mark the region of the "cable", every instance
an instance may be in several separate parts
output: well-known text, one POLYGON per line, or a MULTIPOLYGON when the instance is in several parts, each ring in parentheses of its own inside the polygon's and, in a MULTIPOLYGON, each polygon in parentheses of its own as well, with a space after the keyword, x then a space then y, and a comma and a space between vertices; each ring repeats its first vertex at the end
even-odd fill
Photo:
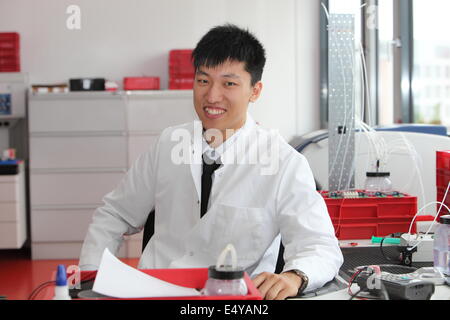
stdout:
POLYGON ((383 243, 386 238, 387 237, 383 237, 380 243, 380 250, 382 254, 383 257, 388 261, 393 262, 393 260, 386 256, 383 249, 383 243))
MULTIPOLYGON (((418 215, 426 208, 431 205, 437 204, 441 204, 440 205, 439 209, 434 218, 433 221, 425 234, 426 236, 430 232, 440 214, 442 207, 445 207, 450 214, 450 208, 446 205, 444 203, 450 188, 450 182, 449 182, 445 193, 442 202, 436 201, 431 202, 422 207, 416 214, 413 218, 408 231, 408 240, 410 240, 412 227, 413 224, 418 215)), ((407 249, 410 251, 416 248, 423 240, 423 238, 422 238, 412 247, 407 249)), ((417 240, 417 236, 416 234, 416 238, 417 240)))
POLYGON ((327 8, 323 2, 321 2, 321 5, 324 11, 327 18, 328 21, 330 16, 327 8))
POLYGON ((28 296, 28 300, 34 300, 40 291, 49 286, 56 283, 55 281, 48 281, 41 284, 33 290, 29 297, 28 296))
POLYGON ((359 290, 354 294, 352 294, 349 300, 352 300, 358 296, 358 294, 359 294, 364 290, 361 289, 359 290))

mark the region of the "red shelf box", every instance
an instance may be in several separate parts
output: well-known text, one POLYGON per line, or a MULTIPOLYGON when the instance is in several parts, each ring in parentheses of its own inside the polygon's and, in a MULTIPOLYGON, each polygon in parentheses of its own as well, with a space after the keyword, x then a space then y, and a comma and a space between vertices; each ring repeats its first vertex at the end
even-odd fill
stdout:
POLYGON ((159 90, 160 88, 160 78, 158 77, 125 77, 123 81, 124 85, 124 90, 159 90))
MULTIPOLYGON (((396 232, 408 232, 411 222, 417 211, 417 197, 406 195, 399 197, 390 196, 382 197, 370 197, 350 199, 351 198, 331 198, 327 196, 329 192, 321 192, 327 206, 329 214, 336 232, 337 238, 341 240, 366 239, 371 239, 372 236, 383 237, 396 232)), ((416 223, 413 223, 412 232, 416 232, 416 223)))
POLYGON ((174 90, 188 90, 193 88, 193 84, 195 72, 194 67, 192 61, 192 49, 179 49, 177 50, 171 50, 169 53, 169 89, 174 90))
POLYGON ((0 34, 0 72, 20 72, 20 37, 18 33, 12 32, 4 32, 0 34))

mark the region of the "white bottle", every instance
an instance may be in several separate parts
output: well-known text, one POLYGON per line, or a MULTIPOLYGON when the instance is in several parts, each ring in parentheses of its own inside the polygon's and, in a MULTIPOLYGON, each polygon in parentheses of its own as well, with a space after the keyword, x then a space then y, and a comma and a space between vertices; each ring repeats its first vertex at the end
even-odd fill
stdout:
POLYGON ((435 232, 434 237, 434 241, 433 245, 434 251, 434 267, 444 274, 450 277, 450 215, 440 216, 440 222, 435 232))
POLYGON ((53 300, 71 300, 71 298, 69 294, 69 289, 67 284, 67 280, 66 271, 64 265, 58 265, 56 279, 55 294, 53 300))

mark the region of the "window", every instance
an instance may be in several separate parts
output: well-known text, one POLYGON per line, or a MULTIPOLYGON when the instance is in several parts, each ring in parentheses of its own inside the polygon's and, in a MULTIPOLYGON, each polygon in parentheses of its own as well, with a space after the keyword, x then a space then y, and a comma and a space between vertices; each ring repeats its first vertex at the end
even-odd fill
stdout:
POLYGON ((414 122, 429 124, 443 124, 450 127, 450 114, 448 110, 450 103, 450 38, 444 35, 450 28, 450 22, 447 15, 450 11, 450 1, 446 0, 414 0, 413 5, 414 54, 413 86, 414 104, 414 122), (425 75, 420 72, 422 69, 426 70, 425 75))
POLYGON ((394 36, 394 8, 392 0, 378 0, 378 47, 379 45, 378 58, 379 82, 378 87, 379 103, 378 107, 379 121, 379 125, 389 125, 393 123, 394 119, 394 56, 393 51, 395 43, 393 42, 394 36))
MULTIPOLYGON (((407 123, 442 124, 450 127, 450 37, 444 36, 450 28, 448 14, 450 10, 450 0, 322 0, 327 3, 331 14, 336 13, 355 14, 355 59, 359 54, 360 42, 363 46, 368 72, 368 86, 370 90, 370 104, 367 106, 367 94, 362 91, 364 83, 360 77, 355 78, 355 85, 357 105, 356 109, 358 114, 361 99, 365 94, 366 110, 376 108, 375 113, 377 119, 376 123, 363 119, 371 125, 389 125, 395 123, 407 123), (376 32, 367 26, 375 6, 376 10, 376 32)), ((356 67, 359 72, 360 64, 357 60, 356 67)))

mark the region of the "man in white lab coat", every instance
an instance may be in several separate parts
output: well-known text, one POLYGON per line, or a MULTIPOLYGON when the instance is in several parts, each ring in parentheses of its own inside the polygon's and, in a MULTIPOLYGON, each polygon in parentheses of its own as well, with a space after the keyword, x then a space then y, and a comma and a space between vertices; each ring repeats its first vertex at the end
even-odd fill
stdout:
MULTIPOLYGON (((256 124, 247 112, 249 103, 257 101, 262 89, 261 77, 265 63, 265 49, 252 34, 233 25, 225 25, 211 29, 199 42, 193 53, 195 71, 194 94, 194 107, 200 121, 168 128, 162 132, 156 144, 140 156, 116 189, 104 197, 104 206, 96 210, 82 249, 80 267, 85 270, 97 268, 105 248, 116 254, 125 235, 141 232, 150 211, 155 210, 155 231, 140 259, 139 268, 174 268, 207 267, 215 264, 221 251, 231 242, 236 249, 239 263, 250 275, 265 299, 284 299, 305 290, 319 288, 335 277, 343 260, 325 202, 315 189, 315 183, 307 160, 287 144, 276 132, 265 129, 256 124), (282 274, 274 274, 281 236, 285 249, 284 256, 285 264, 282 274)), ((282 106, 274 106, 273 112, 282 112, 282 106)))

